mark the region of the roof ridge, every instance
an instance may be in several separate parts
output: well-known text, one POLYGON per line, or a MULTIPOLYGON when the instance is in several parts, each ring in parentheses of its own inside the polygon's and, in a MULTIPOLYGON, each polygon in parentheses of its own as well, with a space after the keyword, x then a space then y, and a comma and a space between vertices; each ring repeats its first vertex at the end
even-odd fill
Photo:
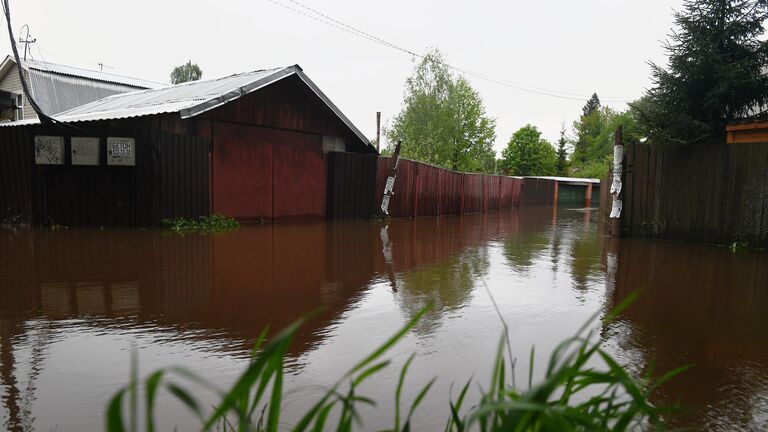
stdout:
MULTIPOLYGON (((194 80, 176 84, 169 84, 167 85, 173 87, 180 86, 185 86, 217 81, 250 74, 261 73, 270 71, 274 71, 286 69, 293 66, 280 66, 282 67, 267 68, 250 71, 235 73, 228 75, 213 78, 194 80)), ((151 90, 160 90, 158 89, 148 89, 151 90)))
MULTIPOLYGON (((125 75, 85 68, 84 67, 68 65, 59 63, 51 62, 44 60, 36 60, 21 60, 24 67, 30 68, 52 73, 56 73, 66 75, 77 76, 61 71, 52 71, 45 68, 48 65, 72 69, 85 72, 93 73, 110 77, 122 78, 167 86, 170 84, 157 81, 125 75)), ((109 79, 101 79, 101 81, 109 82, 109 79)))

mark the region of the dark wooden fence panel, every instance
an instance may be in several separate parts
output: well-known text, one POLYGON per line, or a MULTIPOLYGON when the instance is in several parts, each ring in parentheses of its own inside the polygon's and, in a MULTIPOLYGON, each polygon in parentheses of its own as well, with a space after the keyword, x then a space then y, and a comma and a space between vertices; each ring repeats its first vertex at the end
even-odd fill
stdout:
POLYGON ((328 207, 327 216, 334 219, 347 218, 366 218, 372 216, 376 208, 378 157, 374 154, 365 154, 341 152, 333 152, 328 154, 328 207))
POLYGON ((34 159, 33 146, 27 145, 32 139, 27 129, 2 127, 0 131, 0 224, 4 221, 12 223, 29 223, 32 218, 32 165, 30 161, 34 159))
POLYGON ((209 213, 209 142, 201 138, 151 131, 137 120, 123 122, 116 125, 84 124, 79 132, 43 126, 0 128, 0 221, 7 219, 14 222, 74 226, 147 226, 159 224, 163 217, 194 217, 209 213), (34 135, 55 135, 64 137, 64 165, 36 165, 34 158, 34 135), (71 164, 71 135, 99 137, 100 141, 100 160, 98 166, 76 166, 71 164), (107 166, 107 148, 106 141, 108 136, 126 136, 136 138, 135 166, 107 166))
POLYGON ((483 211, 483 175, 479 174, 463 174, 462 194, 463 196, 462 213, 475 213, 483 211))
MULTIPOLYGON (((622 214, 623 229, 627 235, 722 243, 741 241, 757 246, 768 247, 768 144, 751 144, 742 143, 731 145, 676 145, 639 144, 626 146, 626 174, 624 188, 624 208, 622 214)), ((611 199, 607 194, 611 183, 609 176, 601 185, 601 213, 604 220, 610 211, 611 199)))
POLYGON ((439 173, 444 170, 431 166, 425 164, 417 163, 416 166, 415 192, 414 197, 415 201, 414 208, 414 214, 417 216, 437 216, 441 214, 440 203, 440 177, 439 173))
MULTIPOLYGON (((210 214, 210 165, 209 161, 210 141, 199 137, 172 134, 168 133, 156 133, 153 137, 157 161, 155 182, 152 187, 158 190, 157 196, 159 216, 153 216, 154 223, 160 222, 163 218, 180 217, 191 218, 210 214)), ((147 202, 146 198, 141 202, 147 202)))

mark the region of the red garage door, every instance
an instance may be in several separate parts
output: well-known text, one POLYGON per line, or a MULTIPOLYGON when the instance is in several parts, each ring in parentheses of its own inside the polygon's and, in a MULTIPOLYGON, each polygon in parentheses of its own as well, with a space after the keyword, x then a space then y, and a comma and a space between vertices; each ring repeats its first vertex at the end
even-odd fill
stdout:
POLYGON ((273 153, 274 129, 222 123, 215 123, 213 127, 214 140, 212 162, 213 208, 215 213, 240 219, 271 219, 273 214, 273 153))
POLYGON ((321 218, 325 216, 326 210, 327 161, 322 151, 322 136, 283 130, 275 130, 274 167, 274 218, 321 218))
POLYGON ((213 209, 217 213, 244 220, 294 218, 325 218, 326 205, 327 164, 322 149, 322 137, 318 135, 268 128, 222 123, 217 122, 213 127, 214 140, 212 161, 213 167, 213 209))

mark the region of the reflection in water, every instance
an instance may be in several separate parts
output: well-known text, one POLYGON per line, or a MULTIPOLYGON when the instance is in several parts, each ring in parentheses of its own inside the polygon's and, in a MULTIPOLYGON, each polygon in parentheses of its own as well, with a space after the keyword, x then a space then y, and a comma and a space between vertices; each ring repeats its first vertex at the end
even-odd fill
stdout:
POLYGON ((616 341, 622 351, 642 367, 652 366, 661 373, 683 365, 692 365, 691 369, 665 386, 656 403, 667 404, 680 403, 686 410, 674 420, 679 425, 692 425, 696 429, 721 430, 768 430, 768 303, 768 252, 747 250, 734 253, 727 248, 671 242, 623 240, 617 247, 618 263, 614 303, 620 301, 634 290, 641 290, 641 296, 626 312, 614 330, 623 332, 616 341))
MULTIPOLYGON (((727 249, 653 242, 622 241, 604 245, 589 210, 530 208, 496 213, 406 220, 310 222, 249 226, 228 234, 178 236, 155 230, 62 230, 0 231, 0 372, 3 421, 7 430, 93 430, 102 428, 101 410, 113 391, 126 382, 130 345, 140 347, 142 374, 159 367, 182 363, 223 384, 231 381, 245 363, 251 346, 262 327, 278 330, 309 311, 322 307, 322 312, 301 330, 288 358, 288 386, 294 394, 286 422, 316 399, 317 389, 329 383, 427 304, 433 305, 428 315, 392 354, 397 361, 417 352, 410 374, 414 381, 404 397, 437 374, 436 395, 448 392, 452 381, 462 381, 474 374, 483 383, 502 329, 484 285, 489 288, 511 329, 513 350, 523 356, 534 343, 541 356, 606 304, 614 304, 636 287, 647 291, 611 333, 619 354, 638 363, 638 371, 654 358, 660 371, 685 363, 705 364, 668 388, 659 401, 671 402, 681 395, 707 413, 707 426, 755 421, 766 405, 766 324, 759 313, 766 307, 765 253, 730 254, 727 249), (732 404, 738 413, 725 410, 732 404)), ((388 428, 394 377, 385 375, 371 379, 370 395, 381 402, 366 428, 388 428)), ((416 423, 423 429, 442 427, 448 411, 443 396, 427 402, 416 423)), ((168 427, 189 428, 183 408, 163 401, 168 427)))

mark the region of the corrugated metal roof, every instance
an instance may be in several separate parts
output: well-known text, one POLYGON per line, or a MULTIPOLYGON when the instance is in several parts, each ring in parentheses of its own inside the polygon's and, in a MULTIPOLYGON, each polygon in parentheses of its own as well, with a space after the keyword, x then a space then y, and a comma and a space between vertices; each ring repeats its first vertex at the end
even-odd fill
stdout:
POLYGON ((118 75, 101 71, 97 71, 64 65, 34 60, 22 60, 22 66, 28 70, 34 70, 89 79, 128 86, 143 89, 156 88, 166 86, 169 84, 118 75))
POLYGON ((71 109, 112 95, 142 90, 142 88, 112 82, 98 81, 78 76, 60 74, 37 69, 29 69, 29 78, 30 88, 35 100, 45 113, 49 115, 55 115, 71 109))
POLYGON ((55 117, 62 121, 69 122, 116 119, 175 112, 179 112, 183 118, 192 116, 240 97, 262 86, 273 82, 285 76, 295 73, 293 67, 248 72, 210 80, 189 82, 165 87, 115 95, 98 100, 62 113, 55 117))
MULTIPOLYGON (((311 80, 303 72, 300 66, 295 65, 287 67, 261 70, 233 75, 217 79, 194 81, 160 88, 137 91, 109 96, 87 104, 73 108, 53 117, 62 122, 74 122, 108 120, 178 112, 182 118, 189 118, 215 108, 289 76, 297 75, 366 146, 370 145, 369 141, 311 80)), ((40 121, 21 121, 0 123, 0 127, 34 124, 40 121)))

